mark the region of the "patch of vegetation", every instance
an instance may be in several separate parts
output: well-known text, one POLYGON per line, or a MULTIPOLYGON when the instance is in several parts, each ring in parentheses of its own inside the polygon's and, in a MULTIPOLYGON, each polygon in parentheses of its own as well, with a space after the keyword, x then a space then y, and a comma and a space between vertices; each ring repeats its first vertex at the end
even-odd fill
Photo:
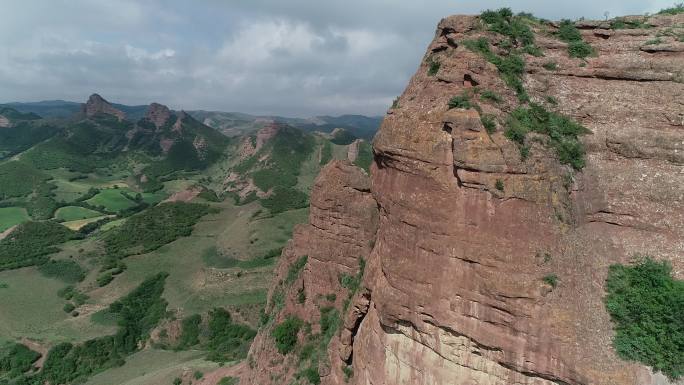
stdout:
POLYGON ((296 280, 297 280, 301 272, 306 265, 308 260, 308 256, 301 256, 293 263, 289 267, 287 276, 284 284, 291 285, 296 280))
POLYGON ((217 385, 238 385, 239 381, 240 381, 239 378, 235 377, 223 377, 218 383, 217 385))
POLYGON ((275 341, 277 350, 282 354, 286 355, 294 349, 297 343, 297 336, 303 324, 302 320, 294 316, 288 316, 283 322, 274 327, 271 334, 275 341))
POLYGON ((528 107, 518 107, 509 116, 505 133, 506 137, 519 144, 521 148, 525 148, 525 136, 531 131, 549 136, 549 143, 555 150, 560 162, 569 165, 578 170, 584 167, 584 149, 577 136, 589 133, 588 129, 566 117, 546 110, 543 106, 531 102, 528 107))
POLYGON ((252 179, 257 187, 264 192, 276 187, 292 187, 296 185, 301 166, 314 151, 315 141, 313 136, 293 127, 285 126, 279 128, 277 134, 269 141, 254 155, 235 167, 234 171, 241 173, 246 173, 257 167, 256 171, 251 172, 252 179), (265 160, 260 160, 265 157, 265 160))
POLYGON ((83 381, 92 375, 109 368, 123 365, 125 357, 138 350, 141 342, 147 339, 150 331, 166 313, 167 302, 161 297, 167 273, 160 273, 144 280, 139 286, 126 296, 110 305, 109 311, 119 317, 119 331, 113 335, 89 340, 82 344, 76 345, 69 343, 62 343, 55 346, 49 351, 41 372, 33 376, 22 378, 24 384, 41 384, 47 381, 54 384, 65 384, 83 381))
POLYGON ((549 71, 554 71, 558 69, 558 67, 556 63, 554 62, 547 62, 542 65, 542 67, 545 69, 549 71))
POLYGON ((596 51, 587 43, 583 39, 578 29, 576 28, 575 23, 566 19, 561 21, 557 34, 558 38, 568 44, 568 53, 570 57, 579 58, 583 58, 595 55, 596 51))
POLYGON ((49 260, 47 263, 40 265, 38 269, 40 273, 47 277, 59 279, 66 283, 70 283, 71 284, 83 281, 85 277, 85 270, 77 263, 70 260, 49 260))
POLYGON ((246 260, 242 260, 222 255, 214 246, 204 251, 202 255, 203 260, 207 266, 218 268, 233 268, 235 267, 243 269, 252 269, 271 265, 276 261, 277 257, 281 254, 282 248, 273 249, 258 257, 246 260))
POLYGON ((332 139, 330 141, 335 144, 340 145, 348 145, 355 141, 358 138, 348 130, 342 129, 334 130, 332 139))
POLYGON ((525 67, 525 63, 522 57, 513 50, 509 50, 506 56, 500 56, 494 53, 490 47, 489 42, 486 38, 482 37, 477 39, 463 41, 464 46, 471 51, 481 54, 485 59, 495 65, 499 71, 501 77, 507 85, 515 91, 520 101, 527 101, 528 97, 526 92, 523 86, 522 79, 525 67))
POLYGON ((357 157, 354 163, 357 166, 362 168, 368 173, 370 173, 370 167, 374 159, 373 149, 370 143, 363 141, 359 145, 357 157))
POLYGON ((307 194, 295 188, 279 186, 274 187, 268 197, 261 199, 261 205, 265 208, 269 210, 272 214, 276 214, 290 210, 307 207, 309 202, 307 194))
POLYGON ((510 8, 503 8, 496 10, 487 10, 481 13, 480 17, 488 26, 489 30, 509 37, 511 44, 526 47, 534 45, 534 34, 527 23, 527 18, 516 16, 513 14, 510 8))
POLYGON ((495 183, 495 188, 500 191, 504 191, 504 184, 502 180, 501 179, 497 179, 495 183))
POLYGON ((558 104, 558 101, 552 96, 546 96, 545 101, 546 99, 546 102, 554 106, 558 104))
POLYGON ((555 274, 550 274, 543 277, 543 282, 549 285, 554 288, 557 287, 558 281, 558 276, 555 274))
POLYGON ((455 96, 450 99, 448 103, 449 108, 469 109, 474 108, 475 104, 471 100, 471 95, 465 90, 461 95, 455 96))
POLYGON ((675 3, 672 7, 664 9, 663 9, 657 13, 659 14, 670 15, 675 15, 679 14, 684 13, 684 3, 675 3))
POLYGON ((325 165, 331 161, 332 159, 332 146, 329 140, 324 140, 322 145, 320 159, 319 164, 321 165, 325 165))
POLYGON ((663 42, 661 38, 659 37, 652 39, 645 42, 644 45, 655 45, 660 44, 663 42))
POLYGON ((495 118, 493 115, 489 114, 482 114, 480 118, 482 124, 486 130, 489 134, 493 134, 496 130, 496 123, 495 118))
POLYGON ((225 362, 242 359, 246 358, 252 341, 256 335, 256 331, 248 326, 233 322, 229 312, 221 308, 216 308, 209 313, 208 330, 208 341, 205 347, 209 352, 207 359, 218 362, 225 362))
POLYGON ((606 283, 607 295, 605 299, 606 308, 614 323, 615 334, 613 345, 619 355, 624 359, 638 361, 664 373, 672 379, 677 379, 684 375, 684 298, 684 281, 673 279, 671 265, 667 262, 656 262, 649 258, 644 258, 633 266, 614 265, 610 267, 606 283))
POLYGON ((646 22, 648 18, 639 19, 627 20, 623 18, 618 18, 610 21, 610 29, 638 29, 651 28, 652 26, 646 22))
POLYGON ((428 70, 427 72, 428 76, 435 76, 438 72, 441 66, 441 62, 435 60, 432 56, 428 58, 428 70))
POLYGON ((28 222, 18 226, 9 236, 0 241, 0 271, 35 265, 39 265, 45 263, 48 259, 47 255, 59 251, 55 246, 75 237, 76 233, 61 225, 53 222, 28 222))
POLYGON ((14 344, 4 355, 0 355, 0 373, 6 373, 9 378, 14 378, 23 374, 31 370, 34 364, 41 356, 41 354, 30 349, 22 344, 14 344))
POLYGON ((485 90, 480 93, 480 99, 484 101, 491 101, 498 104, 499 103, 503 102, 503 98, 499 95, 493 91, 489 90, 485 90))
POLYGON ((183 319, 181 323, 181 334, 177 345, 177 349, 181 350, 186 349, 199 344, 200 328, 202 320, 201 316, 198 314, 194 314, 183 319))
POLYGON ((11 161, 0 164, 0 200, 16 197, 21 197, 26 196, 31 193, 46 180, 51 179, 48 175, 20 161, 11 161))
POLYGON ((201 204, 178 202, 171 202, 155 206, 131 217, 114 230, 108 233, 104 240, 107 252, 112 256, 123 257, 134 254, 150 252, 181 237, 190 235, 195 224, 205 215, 210 212, 209 206, 201 204))

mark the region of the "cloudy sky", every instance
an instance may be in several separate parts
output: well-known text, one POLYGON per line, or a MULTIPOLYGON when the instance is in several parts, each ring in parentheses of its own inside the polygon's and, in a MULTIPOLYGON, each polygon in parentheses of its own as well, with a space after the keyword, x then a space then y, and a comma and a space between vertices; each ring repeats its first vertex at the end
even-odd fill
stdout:
POLYGON ((440 18, 455 13, 477 13, 484 9, 506 6, 550 19, 571 18, 602 18, 606 10, 611 16, 652 12, 672 5, 673 0, 584 0, 562 1, 536 0, 503 1, 411 0, 137 0, 0 0, 0 102, 59 99, 82 101, 96 91, 111 101, 127 104, 147 104, 155 100, 177 109, 203 109, 294 116, 352 113, 380 115, 403 89, 419 62, 440 18))

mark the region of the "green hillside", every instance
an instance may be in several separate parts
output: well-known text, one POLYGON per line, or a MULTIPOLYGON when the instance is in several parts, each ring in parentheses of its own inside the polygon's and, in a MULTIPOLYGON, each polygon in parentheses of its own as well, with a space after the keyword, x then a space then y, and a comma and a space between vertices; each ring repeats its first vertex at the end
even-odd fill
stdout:
POLYGON ((197 368, 217 368, 218 363, 244 359, 254 336, 274 268, 294 226, 308 218, 308 196, 315 177, 331 159, 345 159, 353 135, 337 130, 338 135, 314 134, 282 123, 258 133, 254 128, 230 137, 182 112, 169 111, 167 119, 143 118, 118 117, 107 112, 118 105, 93 105, 67 119, 43 119, 34 114, 5 110, 12 122, 0 132, 0 233, 13 227, 0 242, 0 344, 0 362, 22 362, 6 371, 0 368, 0 382, 36 384, 46 380, 61 383, 100 382, 110 378, 131 379, 129 371, 158 356, 165 360, 154 365, 158 378, 167 378, 187 364, 197 368), (160 311, 127 313, 119 307, 134 296, 160 311), (158 277, 151 298, 137 297, 149 277, 158 277), (48 352, 42 371, 31 370, 35 358, 48 352), (167 331, 178 320, 183 320, 181 336, 171 336, 167 331), (150 341, 155 350, 138 349, 140 341, 150 341), (22 344, 27 337, 33 342, 28 348, 22 344), (78 363, 78 370, 66 367, 78 363))

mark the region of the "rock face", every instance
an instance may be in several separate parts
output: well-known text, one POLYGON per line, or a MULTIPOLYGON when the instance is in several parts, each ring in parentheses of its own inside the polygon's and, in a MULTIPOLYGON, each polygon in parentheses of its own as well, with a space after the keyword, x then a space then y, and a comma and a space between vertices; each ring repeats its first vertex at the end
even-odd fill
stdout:
POLYGON ((10 123, 10 121, 4 116, 0 115, 0 127, 9 127, 10 123))
MULTIPOLYGON (((581 123, 592 132, 580 138, 586 150, 586 166, 579 171, 562 164, 540 135, 529 140, 529 157, 522 159, 518 145, 506 138, 502 128, 517 99, 491 63, 462 45, 462 41, 487 36, 496 47, 496 35, 487 31, 476 16, 453 16, 442 20, 422 64, 375 137, 370 189, 364 173, 346 163, 332 162, 319 176, 312 195, 310 224, 297 229, 282 258, 267 309, 273 313, 274 322, 262 328, 250 352, 251 371, 242 384, 287 384, 302 369, 296 352, 283 356, 275 349, 271 329, 290 314, 310 323, 314 335, 320 322, 320 296, 337 292, 334 306, 341 310, 343 322, 317 367, 323 384, 421 384, 650 385, 672 383, 640 364, 619 359, 611 346, 612 326, 602 300, 608 265, 629 262, 637 253, 671 261, 677 278, 684 279, 684 49, 667 30, 682 30, 684 15, 650 17, 648 29, 607 30, 602 22, 578 24, 583 37, 598 53, 584 60, 568 57, 566 44, 542 33, 536 36, 544 57, 525 56, 526 66, 523 82, 531 100, 581 123), (448 109, 448 100, 475 86, 501 94, 501 103, 479 101, 481 109, 448 109), (340 286, 339 273, 354 274, 358 257, 367 261, 362 284, 347 307, 338 304, 350 292, 340 286), (284 290, 284 306, 275 306, 274 295, 299 256, 309 255, 301 277, 284 290), (488 133, 480 119, 485 113, 495 117, 496 127, 488 133), (441 64, 435 76, 428 75, 429 62, 437 60, 441 64), (557 287, 546 283, 543 277, 558 276, 557 287), (304 304, 296 301, 300 290, 307 294, 304 304)), ((298 334, 300 346, 307 341, 306 331, 298 334)))
POLYGON ((171 111, 164 105, 156 103, 151 103, 146 113, 145 118, 152 122, 157 128, 161 128, 169 119, 171 115, 171 111))
POLYGON ((82 105, 82 114, 87 117, 92 117, 99 114, 107 114, 115 116, 120 120, 125 119, 125 113, 115 108, 108 102, 98 94, 92 94, 86 103, 82 105))

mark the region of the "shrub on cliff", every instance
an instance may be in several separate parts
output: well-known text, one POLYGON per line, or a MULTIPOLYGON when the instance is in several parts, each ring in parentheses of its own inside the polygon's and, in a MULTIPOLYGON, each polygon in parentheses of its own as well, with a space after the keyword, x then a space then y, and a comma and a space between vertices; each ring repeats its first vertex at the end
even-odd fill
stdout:
POLYGON ((517 107, 508 118, 505 134, 509 139, 518 143, 521 147, 525 149, 525 138, 528 133, 533 132, 548 135, 550 145, 554 148, 561 163, 570 165, 576 169, 584 168, 584 148, 578 139, 579 135, 590 133, 588 129, 566 117, 546 110, 543 106, 531 102, 528 107, 517 107))
POLYGON ((272 335, 276 343, 276 347, 281 354, 285 355, 293 350, 297 343, 297 336, 303 324, 302 320, 294 316, 289 316, 287 319, 275 327, 272 332, 272 335))
POLYGON ((557 34, 558 38, 568 44, 568 53, 570 57, 583 58, 594 55, 595 51, 590 45, 583 40, 581 34, 572 21, 566 19, 561 21, 557 34))
POLYGON ((684 376, 684 281, 676 280, 672 277, 672 266, 667 262, 656 262, 647 257, 634 266, 614 265, 610 267, 606 285, 607 295, 605 299, 605 305, 614 323, 615 335, 613 344, 618 354, 625 359, 639 361, 673 378, 684 376))

